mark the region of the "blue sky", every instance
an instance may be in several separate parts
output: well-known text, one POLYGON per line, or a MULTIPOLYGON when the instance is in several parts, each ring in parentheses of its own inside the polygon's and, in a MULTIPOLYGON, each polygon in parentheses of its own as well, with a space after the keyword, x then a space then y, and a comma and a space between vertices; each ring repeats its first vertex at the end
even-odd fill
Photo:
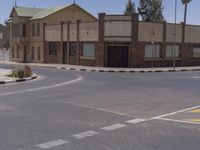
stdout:
MULTIPOLYGON (((125 3, 129 0, 76 0, 79 5, 91 13, 95 16, 98 16, 98 13, 102 12, 106 12, 108 14, 122 14, 125 8, 125 3)), ((37 7, 44 8, 60 6, 66 4, 72 3, 74 1, 72 0, 16 0, 18 5, 18 6, 37 7)), ((192 0, 192 1, 188 7, 188 12, 187 23, 190 24, 195 24, 200 25, 200 16, 197 12, 199 11, 200 7, 200 0, 192 0)), ((8 18, 12 8, 15 2, 15 0, 0 0, 0 23, 4 23, 4 19, 8 18)), ((175 0, 163 0, 163 4, 165 8, 164 11, 164 15, 168 23, 169 22, 174 22, 174 4, 175 0)), ((178 6, 177 21, 179 22, 183 21, 183 18, 184 8, 181 2, 181 0, 178 0, 178 6)), ((138 5, 139 0, 131 0, 133 1, 138 5)))

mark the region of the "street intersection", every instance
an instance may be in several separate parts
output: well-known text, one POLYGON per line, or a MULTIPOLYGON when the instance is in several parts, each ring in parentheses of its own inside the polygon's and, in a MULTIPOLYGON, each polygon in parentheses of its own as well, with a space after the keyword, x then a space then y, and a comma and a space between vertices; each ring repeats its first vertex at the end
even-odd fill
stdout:
MULTIPOLYGON (((132 74, 126 73, 122 74, 118 73, 99 73, 59 70, 48 68, 33 68, 34 72, 41 76, 37 79, 29 82, 4 85, 0 85, 0 150, 39 150, 43 149, 58 150, 161 150, 174 150, 178 149, 185 150, 195 150, 200 149, 199 139, 200 137, 200 109, 199 92, 200 84, 199 72, 183 72, 161 73, 148 73, 144 74, 140 73, 132 74)), ((2 68, 10 68, 6 65, 1 65, 2 68)))

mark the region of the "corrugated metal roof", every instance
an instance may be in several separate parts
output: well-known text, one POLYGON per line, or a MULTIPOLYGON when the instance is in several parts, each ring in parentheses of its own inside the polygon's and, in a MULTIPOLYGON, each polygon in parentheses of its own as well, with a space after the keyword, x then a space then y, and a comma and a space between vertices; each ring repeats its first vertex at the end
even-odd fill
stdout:
POLYGON ((72 5, 66 5, 64 6, 58 7, 46 9, 37 14, 30 19, 31 20, 37 19, 41 19, 46 17, 58 11, 68 7, 72 5))
POLYGON ((19 6, 12 8, 17 11, 18 16, 25 17, 31 17, 30 20, 41 19, 45 18, 46 17, 63 9, 71 6, 75 6, 82 10, 89 15, 95 19, 97 18, 93 16, 85 10, 76 4, 69 4, 67 5, 66 5, 59 7, 45 9, 43 8, 37 8, 21 7, 17 7, 19 6))
POLYGON ((80 5, 74 4, 70 4, 66 5, 59 7, 52 8, 46 9, 43 11, 42 11, 31 18, 30 19, 30 20, 41 19, 42 19, 48 16, 61 10, 72 6, 75 6, 82 10, 86 13, 92 17, 96 20, 97 20, 96 17, 95 17, 88 12, 84 9, 79 6, 80 5))
POLYGON ((17 7, 19 6, 13 8, 16 10, 16 11, 18 15, 19 16, 28 17, 32 17, 41 12, 42 11, 46 10, 42 8, 36 8, 22 7, 17 7))

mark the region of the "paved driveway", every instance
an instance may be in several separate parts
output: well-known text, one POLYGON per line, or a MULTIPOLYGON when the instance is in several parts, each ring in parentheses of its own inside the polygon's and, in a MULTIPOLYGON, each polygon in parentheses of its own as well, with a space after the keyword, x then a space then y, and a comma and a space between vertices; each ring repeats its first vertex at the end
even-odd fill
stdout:
MULTIPOLYGON (((109 73, 89 73, 85 72, 33 68, 34 72, 40 74, 40 78, 30 82, 0 86, 0 149, 5 150, 38 150, 42 149, 61 150, 160 150, 195 150, 200 149, 199 141, 200 137, 199 109, 200 109, 199 91, 200 87, 200 72, 168 73, 131 74, 109 73)), ((8 66, 1 65, 2 68, 7 68, 8 66)))

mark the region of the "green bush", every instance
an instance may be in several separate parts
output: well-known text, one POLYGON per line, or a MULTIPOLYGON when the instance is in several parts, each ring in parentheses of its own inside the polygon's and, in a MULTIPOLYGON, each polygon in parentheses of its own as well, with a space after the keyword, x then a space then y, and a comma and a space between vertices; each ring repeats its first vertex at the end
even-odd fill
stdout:
POLYGON ((17 78, 25 78, 33 76, 32 75, 32 70, 29 66, 25 66, 21 69, 22 68, 13 68, 12 72, 9 76, 8 74, 8 77, 17 78))
POLYGON ((24 70, 18 70, 17 73, 17 77, 20 78, 24 78, 24 70))
POLYGON ((18 74, 17 76, 17 71, 16 70, 12 70, 12 72, 9 76, 8 74, 8 77, 17 78, 18 74))

